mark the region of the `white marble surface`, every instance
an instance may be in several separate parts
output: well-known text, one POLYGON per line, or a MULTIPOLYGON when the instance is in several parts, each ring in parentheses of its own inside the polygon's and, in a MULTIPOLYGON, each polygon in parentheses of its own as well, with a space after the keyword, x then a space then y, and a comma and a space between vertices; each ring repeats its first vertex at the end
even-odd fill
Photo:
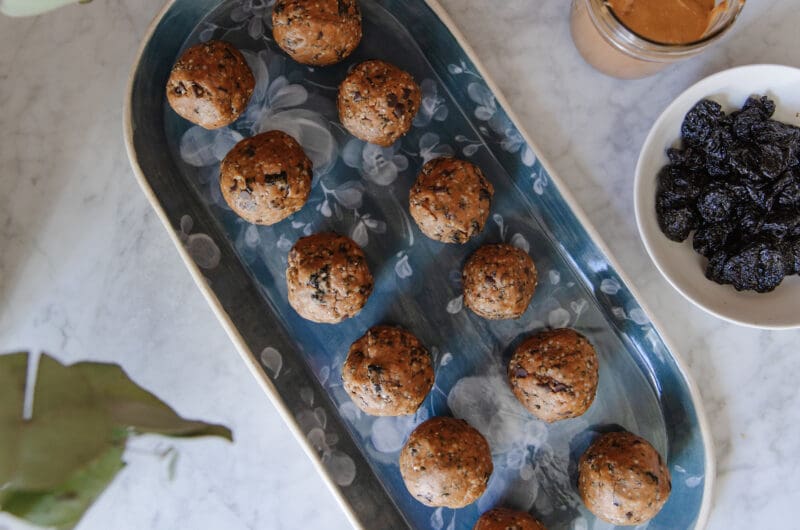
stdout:
MULTIPOLYGON (((63 360, 96 359, 121 363, 136 381, 161 396, 185 416, 225 423, 235 431, 235 444, 215 440, 185 441, 142 438, 127 452, 128 465, 81 523, 79 529, 158 529, 347 528, 347 522, 328 491, 242 363, 194 285, 167 236, 132 178, 122 143, 121 112, 127 74, 140 38, 162 0, 97 0, 88 6, 70 7, 51 15, 21 20, 0 19, 0 343, 0 351, 27 349, 50 351, 63 360), (170 478, 164 451, 173 445, 179 452, 175 476, 170 478)), ((711 529, 789 528, 797 526, 796 507, 800 499, 800 459, 795 451, 800 445, 800 332, 765 332, 736 327, 711 318, 687 303, 661 279, 638 240, 633 217, 632 176, 638 150, 652 121, 669 101, 694 81, 729 66, 767 62, 800 66, 797 0, 750 0, 734 33, 706 55, 646 80, 624 82, 606 78, 587 67, 572 46, 567 25, 568 0, 504 0, 442 0, 550 162, 570 188, 683 355, 698 381, 711 424, 720 469, 711 529)), ((23 528, 19 523, 0 517, 1 530, 23 528)))

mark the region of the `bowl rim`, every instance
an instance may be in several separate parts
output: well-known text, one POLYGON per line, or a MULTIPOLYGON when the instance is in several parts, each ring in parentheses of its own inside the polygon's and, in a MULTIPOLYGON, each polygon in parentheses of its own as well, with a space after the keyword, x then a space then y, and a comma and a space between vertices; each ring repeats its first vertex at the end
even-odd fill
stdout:
POLYGON ((675 278, 668 273, 662 261, 657 258, 654 248, 655 242, 644 228, 644 216, 653 213, 643 211, 644 176, 643 170, 645 155, 651 150, 656 134, 664 127, 664 123, 673 115, 687 93, 700 90, 707 86, 711 88, 722 80, 750 70, 756 78, 759 72, 770 71, 791 72, 800 77, 800 68, 785 65, 769 63, 759 63, 729 68, 710 75, 691 85, 674 98, 660 114, 651 127, 641 147, 635 168, 633 200, 636 223, 640 238, 651 260, 663 278, 688 301, 705 312, 726 322, 754 329, 775 330, 788 330, 800 328, 800 317, 793 323, 767 323, 744 319, 713 309, 701 300, 690 295, 675 278))

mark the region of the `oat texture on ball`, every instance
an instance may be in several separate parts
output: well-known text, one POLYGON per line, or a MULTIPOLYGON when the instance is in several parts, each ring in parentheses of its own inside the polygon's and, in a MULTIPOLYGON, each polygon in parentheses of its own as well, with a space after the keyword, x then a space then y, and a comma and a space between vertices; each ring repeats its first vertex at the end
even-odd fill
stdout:
POLYGON ((391 145, 399 138, 408 132, 419 109, 421 98, 421 92, 412 75, 389 63, 378 60, 371 60, 358 64, 353 68, 339 87, 337 103, 340 121, 345 128, 356 137, 367 142, 386 147, 391 145))
POLYGON ((494 188, 478 167, 468 161, 447 157, 442 157, 427 162, 423 167, 409 193, 409 209, 411 215, 422 232, 432 239, 448 243, 464 243, 482 231, 489 214, 494 188))
POLYGON ((251 223, 265 225, 275 224, 301 209, 307 201, 311 188, 312 164, 297 141, 289 135, 280 131, 269 131, 240 141, 225 157, 220 166, 220 188, 226 203, 241 217, 251 223))
POLYGON ((231 44, 223 41, 213 40, 193 46, 186 50, 173 67, 167 83, 166 92, 168 102, 175 112, 185 119, 207 129, 217 129, 233 123, 245 109, 255 87, 255 79, 242 54, 231 44))
POLYGON ((594 401, 598 383, 598 360, 594 347, 583 335, 571 329, 565 328, 542 332, 528 338, 517 347, 509 363, 508 376, 512 391, 522 404, 535 416, 547 422, 552 422, 577 417, 586 412, 594 401))
POLYGON ((276 43, 293 59, 302 64, 318 66, 330 65, 341 61, 352 53, 358 45, 362 36, 361 14, 356 0, 277 0, 272 12, 273 34, 276 43))
POLYGON ((533 260, 525 251, 507 244, 482 245, 467 261, 462 272, 462 281, 465 305, 479 316, 488 319, 518 319, 528 308, 537 284, 537 273, 533 260))
POLYGON ((401 475, 410 493, 419 501, 428 506, 440 506, 452 508, 460 508, 471 504, 483 494, 493 470, 490 448, 485 438, 464 420, 447 417, 434 417, 419 425, 412 433, 401 451, 399 463, 401 475))
POLYGON ((472 530, 546 530, 542 523, 526 512, 500 507, 488 511, 481 515, 472 530))
POLYGON ((354 316, 363 308, 373 289, 373 278, 362 250, 357 244, 347 237, 331 232, 326 232, 300 238, 289 252, 286 275, 289 303, 302 318, 321 323, 337 323, 354 316))
POLYGON ((647 440, 628 432, 614 432, 601 435, 587 450, 579 461, 578 489, 585 506, 598 518, 615 525, 630 526, 642 524, 656 516, 667 501, 671 491, 670 474, 661 456, 647 440))
POLYGON ((376 416, 395 416, 413 414, 424 400, 432 388, 434 380, 434 371, 430 354, 417 337, 409 331, 396 326, 380 325, 371 328, 361 337, 352 344, 342 370, 344 388, 357 406, 368 414, 376 416))

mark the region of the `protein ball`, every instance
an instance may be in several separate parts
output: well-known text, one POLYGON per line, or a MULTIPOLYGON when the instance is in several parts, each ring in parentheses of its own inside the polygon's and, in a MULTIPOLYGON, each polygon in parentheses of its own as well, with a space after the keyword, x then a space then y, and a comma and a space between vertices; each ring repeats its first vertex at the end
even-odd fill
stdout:
POLYGON ((564 328, 539 333, 526 339, 515 351, 509 364, 508 375, 512 391, 522 404, 536 417, 547 422, 551 422, 580 416, 589 409, 595 397, 598 383, 598 359, 594 348, 584 336, 571 329, 564 328))
POLYGON ((400 454, 399 463, 400 471, 406 486, 411 494, 419 501, 427 506, 438 507, 460 508, 469 505, 480 497, 485 490, 493 469, 490 447, 484 437, 464 420, 447 417, 434 417, 419 425, 411 434, 400 454))
POLYGON ((275 224, 301 209, 306 202, 310 192, 312 176, 312 163, 296 140, 283 132, 275 130, 244 139, 235 145, 222 161, 220 169, 220 187, 224 200, 239 216, 251 223, 265 225, 275 224))
POLYGON ((215 129, 226 126, 234 122, 246 108, 255 86, 255 79, 242 54, 232 45, 223 41, 213 40, 193 46, 186 50, 173 67, 166 88, 167 100, 175 112, 189 121, 207 129, 215 129))
POLYGON ((273 36, 277 44, 293 59, 301 64, 321 66, 330 65, 341 61, 352 53, 359 43, 362 36, 361 14, 356 0, 278 0, 275 4, 272 14, 273 36))
POLYGON ((542 523, 541 523, 528 513, 506 508, 495 508, 484 513, 478 520, 472 530, 547 530, 542 523))
POLYGON ((425 164, 410 191, 409 200, 409 210, 421 231, 430 238, 447 243, 464 243, 482 231, 489 214, 494 188, 478 167, 467 161, 454 158, 444 157, 431 160, 425 164))
POLYGON ((628 432, 611 432, 603 435, 592 444, 579 461, 578 489, 585 506, 597 517, 611 524, 623 526, 642 524, 656 516, 668 499, 671 489, 670 474, 661 456, 647 440, 628 432))
POLYGON ((362 309, 373 289, 373 277, 368 267, 365 255, 359 246, 350 239, 332 232, 316 234, 299 239, 291 249, 288 256, 288 265, 286 274, 289 304, 304 318, 318 323, 337 323, 355 315, 362 309))
POLYGON ((533 260, 525 251, 507 244, 483 245, 471 255, 464 267, 462 274, 462 281, 465 305, 479 316, 488 319, 518 319, 526 310, 533 296, 537 283, 537 273, 533 260))
POLYGON ((371 60, 359 64, 353 68, 339 87, 337 103, 340 121, 345 128, 356 137, 367 142, 386 147, 391 145, 399 138, 408 132, 420 106, 421 90, 410 74, 389 63, 378 60, 371 60))
POLYGON ((434 380, 434 371, 430 354, 417 337, 407 330, 395 326, 380 325, 371 328, 367 333, 352 344, 342 370, 342 376, 345 389, 355 404, 366 413, 375 416, 395 416, 413 414, 424 400, 432 388, 434 380))

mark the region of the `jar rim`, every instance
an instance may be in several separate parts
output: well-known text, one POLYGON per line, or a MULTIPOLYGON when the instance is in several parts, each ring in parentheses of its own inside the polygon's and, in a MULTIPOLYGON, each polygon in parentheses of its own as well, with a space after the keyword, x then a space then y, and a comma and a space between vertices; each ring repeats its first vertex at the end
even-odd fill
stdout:
POLYGON ((605 39, 620 50, 628 53, 663 54, 671 56, 693 55, 699 50, 722 37, 734 24, 738 18, 747 0, 726 0, 734 5, 730 9, 734 10, 728 21, 720 27, 698 40, 686 43, 675 44, 665 43, 649 39, 633 31, 624 24, 608 5, 607 0, 583 0, 587 5, 590 17, 605 39))

